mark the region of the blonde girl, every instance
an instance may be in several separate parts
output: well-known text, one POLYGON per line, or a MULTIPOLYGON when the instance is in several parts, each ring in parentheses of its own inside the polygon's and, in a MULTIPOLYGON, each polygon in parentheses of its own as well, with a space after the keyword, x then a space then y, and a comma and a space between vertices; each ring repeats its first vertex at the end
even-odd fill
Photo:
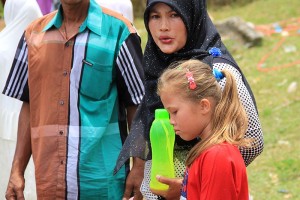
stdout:
POLYGON ((198 137, 199 141, 190 151, 186 161, 186 169, 181 192, 181 199, 248 199, 248 184, 245 164, 238 148, 247 148, 251 146, 251 138, 245 139, 244 135, 248 126, 247 116, 243 106, 238 98, 238 94, 234 77, 226 70, 219 71, 215 69, 213 70, 206 64, 198 60, 190 60, 183 62, 176 63, 162 73, 158 81, 158 93, 164 106, 170 112, 170 120, 174 127, 175 133, 188 142, 198 137), (226 77, 226 84, 222 93, 218 80, 226 77))

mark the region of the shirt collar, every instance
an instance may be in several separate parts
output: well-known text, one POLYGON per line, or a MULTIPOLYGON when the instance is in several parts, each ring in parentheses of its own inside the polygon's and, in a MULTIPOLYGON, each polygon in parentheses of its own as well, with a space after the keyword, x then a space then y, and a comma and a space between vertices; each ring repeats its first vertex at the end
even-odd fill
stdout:
MULTIPOLYGON (((103 15, 101 7, 93 0, 90 0, 90 6, 89 4, 88 14, 85 20, 80 27, 79 32, 80 33, 84 31, 87 28, 93 32, 99 35, 101 35, 101 31, 102 15, 103 15)), ((58 29, 61 27, 63 20, 63 14, 62 7, 61 4, 57 12, 51 21, 47 24, 43 30, 44 31, 46 31, 53 27, 53 26, 58 29)))

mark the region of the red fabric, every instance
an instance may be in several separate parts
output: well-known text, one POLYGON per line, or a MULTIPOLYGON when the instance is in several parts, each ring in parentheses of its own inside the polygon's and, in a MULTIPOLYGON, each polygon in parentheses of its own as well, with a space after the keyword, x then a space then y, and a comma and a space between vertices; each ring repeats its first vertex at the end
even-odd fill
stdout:
POLYGON ((241 155, 237 147, 226 143, 219 144, 212 147, 203 152, 193 163, 190 168, 187 169, 182 192, 183 196, 187 195, 187 200, 247 200, 249 199, 247 175, 245 165, 241 155))

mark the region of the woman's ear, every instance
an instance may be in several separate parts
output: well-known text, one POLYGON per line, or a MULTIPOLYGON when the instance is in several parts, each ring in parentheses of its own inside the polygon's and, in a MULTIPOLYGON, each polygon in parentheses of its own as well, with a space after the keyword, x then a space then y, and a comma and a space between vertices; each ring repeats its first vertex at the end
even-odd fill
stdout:
POLYGON ((210 99, 203 98, 205 99, 201 99, 199 103, 200 104, 200 108, 202 113, 205 114, 210 112, 212 108, 212 103, 208 100, 210 99))

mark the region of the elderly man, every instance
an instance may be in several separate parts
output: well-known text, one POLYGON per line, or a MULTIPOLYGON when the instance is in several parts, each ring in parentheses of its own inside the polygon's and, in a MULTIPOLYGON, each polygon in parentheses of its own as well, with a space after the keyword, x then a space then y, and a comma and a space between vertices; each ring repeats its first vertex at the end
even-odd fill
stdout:
MULTIPOLYGON (((25 184, 24 172, 31 154, 33 158, 35 166, 37 193, 37 199, 122 199, 125 187, 125 179, 129 169, 128 164, 114 176, 113 170, 136 108, 144 94, 142 61, 142 52, 140 44, 140 39, 131 23, 121 15, 101 7, 93 0, 61 0, 61 6, 58 10, 40 18, 29 25, 20 41, 3 94, 23 101, 19 121, 17 144, 9 182, 6 193, 6 199, 22 199, 25 184)), ((137 184, 135 190, 139 189, 137 184)))

